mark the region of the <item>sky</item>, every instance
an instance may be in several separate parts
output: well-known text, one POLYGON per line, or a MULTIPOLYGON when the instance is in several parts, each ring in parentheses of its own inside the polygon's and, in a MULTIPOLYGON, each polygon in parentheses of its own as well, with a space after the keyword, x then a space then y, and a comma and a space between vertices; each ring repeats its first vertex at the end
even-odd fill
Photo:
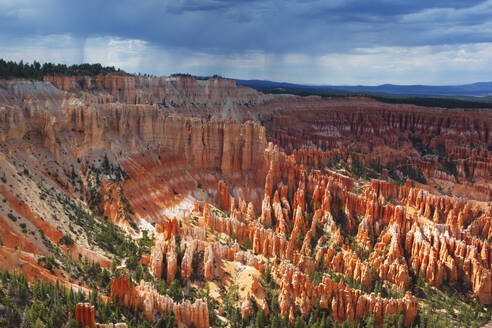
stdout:
POLYGON ((346 0, 137 0, 0 0, 0 57, 5 59, 73 64, 87 62, 119 67, 127 72, 158 75, 167 75, 178 72, 204 76, 218 74, 227 77, 245 79, 262 79, 295 83, 337 85, 419 84, 450 85, 492 80, 492 1, 464 0, 346 0))

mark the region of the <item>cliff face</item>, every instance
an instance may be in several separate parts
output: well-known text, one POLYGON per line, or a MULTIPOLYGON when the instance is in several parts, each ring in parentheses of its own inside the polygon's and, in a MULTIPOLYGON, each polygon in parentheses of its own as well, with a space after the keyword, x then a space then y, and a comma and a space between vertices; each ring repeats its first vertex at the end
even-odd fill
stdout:
POLYGON ((83 327, 95 328, 96 327, 95 316, 94 307, 88 303, 78 303, 76 306, 75 313, 75 317, 79 324, 83 327))
POLYGON ((203 106, 217 111, 217 106, 254 105, 261 103, 270 97, 264 96, 249 88, 237 86, 234 80, 229 80, 218 78, 213 78, 206 80, 197 80, 192 77, 146 77, 110 75, 93 77, 81 76, 46 76, 44 80, 53 84, 56 88, 73 93, 95 93, 99 98, 101 102, 115 102, 131 104, 159 104, 165 106, 179 107, 192 106, 203 106))
POLYGON ((125 328, 127 327, 126 323, 120 323, 112 324, 114 323, 106 324, 96 323, 95 318, 95 311, 94 307, 88 303, 77 303, 75 310, 75 318, 79 324, 83 327, 96 328, 125 328))
MULTIPOLYGON (((187 163, 194 167, 202 169, 220 169, 226 174, 240 170, 248 170, 256 166, 266 144, 265 131, 257 124, 249 121, 243 125, 231 120, 188 118, 165 113, 156 106, 140 104, 116 103, 103 104, 82 102, 71 94, 62 93, 58 89, 54 94, 54 100, 48 94, 45 99, 31 103, 25 103, 26 94, 19 94, 2 109, 0 124, 1 140, 23 139, 28 135, 40 135, 41 145, 59 157, 67 153, 78 158, 90 156, 91 152, 100 150, 126 153, 159 146, 174 154, 182 154, 187 163), (16 104, 24 101, 23 108, 19 108, 16 104), (56 108, 61 105, 64 109, 56 108)), ((33 82, 32 89, 36 90, 38 83, 33 82)), ((42 84, 46 88, 51 88, 42 84)))
MULTIPOLYGON (((436 195, 407 183, 401 187, 388 182, 373 180, 361 195, 353 193, 354 180, 331 171, 308 171, 301 165, 296 164, 295 155, 287 156, 270 147, 266 155, 270 160, 261 212, 256 221, 251 222, 244 207, 231 204, 231 218, 221 218, 214 215, 205 207, 203 214, 206 225, 236 238, 240 243, 250 239, 252 252, 267 257, 276 257, 290 262, 291 270, 300 270, 310 276, 320 267, 351 278, 350 282, 368 290, 375 279, 390 283, 400 290, 408 289, 411 280, 410 267, 416 275, 437 287, 444 283, 452 285, 469 281, 473 291, 483 303, 490 303, 490 247, 485 239, 489 237, 490 208, 483 203, 436 195), (486 232, 477 239, 472 233, 486 232), (291 201, 279 195, 292 195, 291 201), (356 245, 351 241, 355 237, 356 245)), ((300 303, 291 299, 292 291, 287 289, 281 297, 284 313, 294 313, 297 305, 305 316, 312 305, 309 300, 324 297, 314 293, 315 286, 299 288, 300 303)), ((356 318, 350 304, 348 308, 343 307, 334 318, 340 321, 356 318)), ((225 186, 219 183, 221 199, 227 199, 225 186)), ((330 297, 327 302, 338 308, 340 301, 330 297)), ((407 304, 410 313, 416 313, 414 300, 413 305, 407 304)), ((404 303, 394 303, 390 308, 399 309, 404 303)), ((405 319, 409 324, 414 319, 405 319)))
POLYGON ((299 305, 302 316, 307 316, 314 305, 314 300, 318 299, 320 308, 330 310, 332 318, 339 322, 344 322, 347 320, 358 321, 370 314, 374 314, 376 324, 381 324, 385 316, 390 316, 401 312, 404 317, 403 322, 405 326, 410 326, 413 322, 417 314, 418 304, 415 298, 408 292, 402 299, 384 299, 380 297, 376 297, 374 293, 368 295, 363 293, 359 290, 350 288, 341 283, 337 283, 325 275, 322 281, 319 285, 315 286, 309 281, 308 277, 297 268, 288 262, 282 262, 272 269, 272 274, 281 287, 281 293, 279 297, 280 308, 283 314, 289 314, 291 321, 294 321, 294 312, 291 307, 295 304, 299 305))
MULTIPOLYGON (((186 161, 199 168, 220 167, 226 174, 256 167, 266 145, 266 137, 289 153, 294 153, 302 149, 326 149, 339 148, 357 154, 357 158, 366 165, 411 165, 439 184, 453 183, 453 192, 462 196, 468 195, 480 200, 491 200, 492 192, 487 183, 492 167, 490 130, 492 121, 488 112, 455 110, 423 109, 415 106, 386 104, 367 99, 324 99, 312 97, 265 96, 247 88, 236 87, 233 81, 220 79, 200 80, 185 77, 159 78, 106 75, 93 78, 83 77, 46 77, 46 82, 2 81, 0 91, 4 106, 0 107, 0 139, 18 140, 31 135, 60 160, 67 153, 78 158, 94 156, 94 152, 110 149, 117 154, 140 151, 144 148, 165 147, 174 153, 183 154, 186 161), (265 126, 264 130, 257 124, 240 125, 249 120, 256 120, 265 126)), ((319 166, 325 159, 315 157, 309 165, 319 166)))
POLYGON ((117 296, 121 305, 131 308, 137 308, 144 312, 150 322, 155 314, 165 315, 173 313, 175 318, 178 323, 187 327, 192 325, 195 327, 206 328, 210 327, 209 322, 207 303, 201 300, 197 300, 192 304, 188 301, 177 304, 168 296, 160 295, 149 283, 143 282, 137 286, 132 285, 125 277, 120 277, 114 279, 111 283, 111 296, 113 299, 117 296))
POLYGON ((427 145, 431 148, 442 145, 453 158, 464 158, 471 157, 474 153, 479 156, 487 155, 487 147, 491 142, 489 134, 490 130, 491 118, 488 111, 476 112, 466 112, 462 110, 420 108, 412 105, 390 104, 381 103, 374 100, 361 98, 351 98, 326 100, 318 97, 296 98, 283 96, 276 98, 269 103, 260 105, 257 110, 263 112, 262 116, 269 136, 282 146, 290 150, 302 148, 311 144, 323 148, 332 148, 346 145, 355 140, 359 149, 372 146, 385 145, 395 148, 402 145, 403 141, 412 142, 407 136, 414 137, 413 143, 427 145), (479 149, 467 147, 472 143, 482 145, 479 149), (299 116, 299 110, 304 114, 299 116))
MULTIPOLYGON (((109 268, 114 255, 95 247, 92 228, 111 220, 134 240, 143 241, 143 231, 153 239, 153 245, 139 263, 147 266, 153 278, 200 288, 210 287, 210 297, 222 303, 221 289, 239 289, 235 303, 245 319, 253 316, 255 309, 288 315, 292 322, 298 314, 306 318, 318 303, 335 321, 358 320, 373 315, 378 325, 387 317, 401 313, 406 327, 415 321, 419 305, 410 291, 418 278, 437 288, 446 285, 477 297, 483 305, 492 303, 491 279, 492 197, 491 119, 489 112, 418 108, 414 106, 385 104, 363 98, 335 99, 264 95, 224 79, 197 80, 186 77, 161 78, 109 75, 94 77, 46 77, 44 82, 0 81, 0 192, 5 200, 0 208, 1 268, 17 267, 30 276, 63 281, 66 285, 81 284, 61 268, 49 272, 37 256, 70 256, 73 261, 86 260, 109 268), (276 302, 272 302, 263 277, 272 277, 270 288, 278 290, 276 302), (394 298, 382 298, 382 286, 401 296, 394 298), (412 178, 402 185, 395 183, 407 176, 412 178)), ((141 309, 149 320, 172 313, 180 325, 200 327, 210 326, 207 302, 200 300, 179 303, 157 292, 148 281, 133 286, 127 278, 119 277, 111 282, 111 297, 123 306, 141 309)), ((82 304, 76 307, 76 318, 82 325, 95 326, 93 307, 82 304)), ((129 271, 124 260, 118 270, 129 271)))
MULTIPOLYGON (((136 214, 137 223, 140 218, 157 223, 165 216, 163 209, 178 204, 199 187, 215 193, 217 181, 222 178, 232 182, 234 191, 256 202, 260 201, 260 194, 255 191, 263 184, 264 168, 263 151, 266 145, 265 129, 254 121, 238 121, 204 114, 193 117, 181 115, 177 103, 194 103, 207 112, 209 106, 225 106, 232 100, 239 102, 233 106, 243 106, 239 96, 244 90, 245 96, 259 95, 249 89, 236 88, 233 82, 221 80, 197 81, 178 78, 170 80, 107 76, 95 80, 79 77, 57 77, 51 82, 1 81, 0 93, 4 102, 0 107, 0 139, 14 149, 23 148, 27 156, 34 156, 39 166, 51 166, 51 158, 65 171, 69 172, 74 165, 79 173, 94 165, 98 165, 103 157, 107 156, 111 162, 121 167, 126 172, 126 178, 121 187, 128 204, 124 204, 119 195, 118 186, 111 182, 103 183, 98 187, 103 199, 98 205, 102 216, 107 217, 129 232, 129 220, 122 214, 125 206, 136 214), (175 106, 172 112, 153 100, 169 93, 173 94, 175 106), (136 93, 141 101, 129 101, 136 93), (142 197, 142 190, 146 190, 147 197, 142 197)), ((58 175, 54 181, 67 191, 77 191, 58 175)), ((50 179, 59 168, 51 168, 48 172, 50 179)))
POLYGON ((255 107, 258 119, 265 125, 268 139, 289 153, 293 153, 300 149, 312 149, 331 150, 335 148, 345 148, 352 153, 356 153, 358 160, 369 166, 395 167, 409 165, 421 171, 428 180, 435 180, 437 184, 444 185, 455 184, 452 193, 463 197, 490 201, 492 194, 488 181, 492 171, 491 153, 492 143, 490 136, 492 121, 490 111, 484 110, 467 111, 459 109, 439 109, 421 108, 413 105, 385 104, 373 100, 360 98, 336 99, 329 100, 316 97, 299 98, 288 96, 279 96, 266 103, 255 107), (460 187, 457 182, 466 185, 460 187))

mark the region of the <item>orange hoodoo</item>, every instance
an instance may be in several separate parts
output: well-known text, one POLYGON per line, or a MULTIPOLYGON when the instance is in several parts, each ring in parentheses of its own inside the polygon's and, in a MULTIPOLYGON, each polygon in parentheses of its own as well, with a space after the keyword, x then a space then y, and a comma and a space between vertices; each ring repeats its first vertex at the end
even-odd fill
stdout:
POLYGON ((75 313, 75 317, 82 327, 96 328, 95 316, 94 307, 88 303, 78 303, 76 306, 75 313))

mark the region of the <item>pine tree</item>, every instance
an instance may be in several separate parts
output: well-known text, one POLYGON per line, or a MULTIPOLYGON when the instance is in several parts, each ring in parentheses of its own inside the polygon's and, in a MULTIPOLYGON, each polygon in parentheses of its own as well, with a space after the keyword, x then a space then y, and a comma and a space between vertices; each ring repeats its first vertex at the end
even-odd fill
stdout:
POLYGON ((298 316, 295 321, 294 328, 306 328, 306 324, 302 317, 300 316, 298 316))
POLYGON ((319 328, 325 328, 327 327, 326 314, 327 313, 323 313, 323 316, 321 322, 319 326, 319 328))
POLYGON ((66 328, 81 328, 80 324, 74 319, 70 319, 67 323, 66 328))
POLYGON ((308 327, 312 327, 315 323, 315 319, 314 314, 312 311, 309 319, 308 322, 308 327))
POLYGON ((47 326, 40 320, 42 319, 38 318, 37 319, 35 322, 33 327, 36 328, 44 328, 47 326))
POLYGON ((273 314, 271 318, 271 328, 278 328, 282 327, 281 321, 280 320, 276 314, 273 314))
POLYGON ((265 320, 266 322, 265 314, 263 310, 259 310, 256 316, 255 322, 255 326, 256 328, 260 328, 265 326, 265 320))

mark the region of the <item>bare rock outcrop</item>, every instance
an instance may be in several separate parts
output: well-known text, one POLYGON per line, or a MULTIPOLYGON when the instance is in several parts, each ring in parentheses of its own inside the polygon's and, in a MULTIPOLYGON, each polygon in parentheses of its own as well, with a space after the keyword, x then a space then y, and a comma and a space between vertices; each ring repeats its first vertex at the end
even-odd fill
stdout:
POLYGON ((78 303, 76 306, 75 313, 75 317, 82 327, 96 328, 95 316, 94 307, 88 303, 78 303))
MULTIPOLYGON (((321 283, 315 286, 309 281, 308 277, 293 265, 287 261, 283 261, 272 268, 272 275, 281 287, 281 293, 279 297, 279 303, 282 314, 291 314, 293 305, 298 304, 302 315, 307 316, 314 305, 314 301, 318 299, 321 308, 331 310, 331 315, 333 319, 339 322, 343 322, 347 320, 359 320, 371 314, 375 315, 376 323, 382 323, 384 316, 402 312, 404 316, 404 322, 405 326, 410 326, 416 318, 418 307, 417 300, 408 292, 403 299, 385 299, 373 294, 368 295, 363 293, 359 290, 348 287, 341 283, 337 283, 326 275, 323 278, 321 283)), ((292 315, 290 320, 293 321, 292 315)))
POLYGON ((148 283, 142 281, 140 285, 135 286, 129 282, 127 278, 121 277, 115 278, 111 283, 111 299, 117 297, 121 305, 132 308, 137 307, 144 312, 148 320, 152 320, 154 316, 159 314, 164 315, 173 313, 177 322, 188 327, 192 325, 195 327, 208 328, 209 324, 207 303, 201 299, 197 300, 192 304, 188 301, 181 303, 176 303, 168 296, 161 295, 148 283))
POLYGON ((77 303, 75 310, 75 318, 79 324, 83 327, 96 328, 125 328, 127 327, 126 323, 117 323, 115 324, 111 323, 107 324, 95 323, 95 313, 94 306, 88 303, 77 303))

